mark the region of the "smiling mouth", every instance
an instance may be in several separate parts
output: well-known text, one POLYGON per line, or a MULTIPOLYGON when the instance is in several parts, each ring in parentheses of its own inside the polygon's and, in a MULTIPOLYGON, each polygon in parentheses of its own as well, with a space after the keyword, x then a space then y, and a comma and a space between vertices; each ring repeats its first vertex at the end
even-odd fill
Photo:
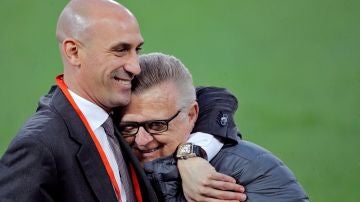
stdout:
POLYGON ((116 77, 118 76, 113 76, 112 78, 118 83, 122 84, 123 85, 131 85, 131 79, 127 79, 116 77))
POLYGON ((160 146, 157 147, 152 149, 145 150, 141 150, 137 148, 137 150, 141 152, 142 153, 150 153, 158 150, 162 147, 160 146))
POLYGON ((118 83, 123 85, 127 85, 130 86, 131 84, 131 82, 133 78, 133 76, 129 75, 124 72, 120 71, 115 71, 111 73, 111 78, 115 80, 118 83))

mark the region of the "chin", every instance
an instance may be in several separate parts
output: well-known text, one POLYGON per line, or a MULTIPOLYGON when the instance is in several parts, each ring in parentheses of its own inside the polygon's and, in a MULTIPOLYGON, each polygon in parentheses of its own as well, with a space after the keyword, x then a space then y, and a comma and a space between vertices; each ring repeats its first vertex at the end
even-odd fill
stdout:
POLYGON ((122 96, 122 97, 116 100, 117 101, 113 103, 115 103, 115 107, 122 107, 128 105, 130 102, 130 96, 126 97, 122 96))
POLYGON ((116 91, 111 92, 111 94, 110 96, 113 101, 113 102, 118 104, 118 106, 123 106, 129 104, 129 103, 131 99, 131 89, 126 89, 122 90, 116 91))
POLYGON ((149 162, 153 161, 159 158, 162 158, 160 156, 152 157, 145 157, 141 156, 143 157, 139 158, 141 163, 143 164, 149 162))

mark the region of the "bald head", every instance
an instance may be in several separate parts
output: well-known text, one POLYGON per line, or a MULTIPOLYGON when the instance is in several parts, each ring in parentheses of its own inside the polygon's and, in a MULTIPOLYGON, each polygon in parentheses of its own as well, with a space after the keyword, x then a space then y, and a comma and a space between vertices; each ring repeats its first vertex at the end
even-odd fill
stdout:
POLYGON ((56 33, 63 62, 64 68, 63 78, 68 88, 82 97, 109 111, 114 107, 122 106, 129 103, 131 91, 131 79, 140 72, 140 68, 138 58, 138 54, 143 42, 138 23, 133 14, 127 9, 115 1, 107 0, 71 0, 66 6, 60 16, 58 21, 56 33))
POLYGON ((92 25, 93 25, 100 21, 109 19, 110 18, 114 18, 122 20, 131 19, 136 20, 132 13, 126 8, 117 2, 112 0, 71 0, 65 7, 59 17, 56 30, 56 36, 59 43, 61 43, 67 38, 74 38, 80 40, 84 40, 88 31, 91 31, 92 25))

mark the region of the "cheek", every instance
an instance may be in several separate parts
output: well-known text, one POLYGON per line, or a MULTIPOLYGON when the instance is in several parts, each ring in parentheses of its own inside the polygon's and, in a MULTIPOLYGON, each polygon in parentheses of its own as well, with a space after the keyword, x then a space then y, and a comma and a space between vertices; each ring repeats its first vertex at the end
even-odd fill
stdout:
POLYGON ((161 144, 163 146, 161 150, 162 156, 166 155, 170 155, 169 154, 174 151, 172 151, 175 146, 176 149, 176 139, 175 139, 170 135, 172 134, 167 134, 165 135, 161 135, 161 138, 160 136, 155 139, 157 143, 161 144))
POLYGON ((192 129, 191 124, 188 122, 187 122, 184 121, 179 124, 178 123, 178 127, 174 128, 172 134, 172 136, 179 144, 185 142, 188 138, 192 129))
POLYGON ((83 78, 81 79, 87 82, 89 84, 95 85, 91 87, 99 87, 97 85, 99 85, 99 81, 102 80, 103 74, 101 71, 102 67, 101 65, 97 65, 97 62, 93 60, 91 61, 80 68, 81 74, 83 78), (96 85, 94 84, 96 83, 96 85))
POLYGON ((88 63, 87 65, 93 69, 93 71, 97 71, 97 73, 106 74, 107 74, 117 67, 120 66, 119 64, 121 60, 117 59, 117 61, 114 57, 105 55, 97 55, 99 56, 94 56, 91 58, 89 58, 88 63))
POLYGON ((153 136, 154 140, 155 141, 165 146, 170 144, 174 141, 170 138, 170 135, 168 134, 164 134, 162 135, 155 135, 153 136))
POLYGON ((108 66, 115 67, 119 68, 117 67, 122 67, 124 64, 124 59, 119 57, 113 56, 115 55, 110 55, 109 57, 105 58, 104 57, 103 64, 106 64, 108 66))
POLYGON ((186 142, 187 138, 182 134, 181 135, 179 134, 172 133, 170 134, 166 134, 166 137, 160 137, 156 140, 160 143, 164 145, 163 149, 164 151, 162 152, 166 155, 169 155, 175 152, 179 144, 186 142))
POLYGON ((123 139, 125 139, 125 140, 130 146, 134 144, 135 140, 135 137, 127 137, 123 139))

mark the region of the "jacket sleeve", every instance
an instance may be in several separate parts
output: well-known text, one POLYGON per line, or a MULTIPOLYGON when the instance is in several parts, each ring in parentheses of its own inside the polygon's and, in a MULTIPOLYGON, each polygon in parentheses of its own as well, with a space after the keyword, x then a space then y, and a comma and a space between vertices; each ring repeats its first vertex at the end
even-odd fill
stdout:
POLYGON ((266 152, 259 155, 255 158, 247 163, 240 172, 239 169, 234 175, 237 180, 237 183, 241 184, 245 186, 248 202, 305 202, 309 201, 308 197, 303 189, 297 180, 294 175, 287 166, 282 163, 279 159, 269 152, 266 152))
POLYGON ((51 152, 40 142, 28 137, 22 137, 14 140, 0 161, 0 195, 1 201, 54 201, 55 191, 54 186, 56 178, 55 165, 51 152))
POLYGON ((175 158, 172 156, 167 156, 169 157, 160 158, 150 162, 144 163, 144 169, 146 174, 157 194, 159 201, 174 202, 182 202, 186 201, 186 200, 183 194, 181 178, 178 171, 175 158))

